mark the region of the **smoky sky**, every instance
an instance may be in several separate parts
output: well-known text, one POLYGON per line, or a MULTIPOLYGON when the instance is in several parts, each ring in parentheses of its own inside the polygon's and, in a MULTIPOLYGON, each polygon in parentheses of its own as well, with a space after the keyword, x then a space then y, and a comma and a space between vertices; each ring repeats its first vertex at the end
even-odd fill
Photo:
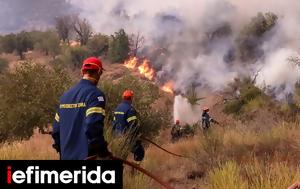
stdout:
POLYGON ((67 14, 75 13, 75 9, 71 7, 71 5, 65 0, 0 0, 0 33, 4 33, 17 32, 23 30, 29 30, 38 29, 36 30, 45 29, 51 27, 54 23, 54 17, 67 14))

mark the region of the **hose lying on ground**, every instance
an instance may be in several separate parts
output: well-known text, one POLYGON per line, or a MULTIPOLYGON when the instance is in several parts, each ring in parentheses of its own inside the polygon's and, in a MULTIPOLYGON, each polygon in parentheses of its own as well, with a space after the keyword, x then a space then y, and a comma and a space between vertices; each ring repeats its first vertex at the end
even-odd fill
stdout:
POLYGON ((149 139, 145 138, 146 137, 141 137, 141 139, 148 142, 152 144, 158 148, 168 153, 169 154, 170 154, 174 156, 180 157, 182 158, 191 159, 195 161, 196 161, 194 158, 178 154, 171 152, 157 144, 149 139))

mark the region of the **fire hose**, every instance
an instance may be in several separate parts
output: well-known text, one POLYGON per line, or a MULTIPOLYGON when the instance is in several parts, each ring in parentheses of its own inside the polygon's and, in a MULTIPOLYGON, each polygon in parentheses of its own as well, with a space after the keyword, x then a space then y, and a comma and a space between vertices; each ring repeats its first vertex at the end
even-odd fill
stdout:
POLYGON ((152 144, 158 148, 164 151, 164 152, 168 152, 167 153, 172 155, 175 156, 183 158, 195 160, 195 159, 191 157, 185 156, 171 152, 164 148, 159 145, 151 140, 147 138, 143 137, 141 137, 141 139, 148 142, 152 144))
MULTIPOLYGON (((136 164, 126 160, 119 158, 120 157, 111 156, 110 158, 113 160, 117 160, 122 161, 122 163, 127 165, 143 173, 157 182, 165 188, 168 189, 174 189, 170 185, 162 180, 145 169, 137 165, 136 164)), ((95 154, 94 156, 90 156, 85 159, 86 160, 96 160, 97 158, 97 157, 95 154)), ((52 132, 44 132, 44 134, 52 134, 52 132)))
MULTIPOLYGON (((168 189, 175 189, 172 187, 167 183, 162 180, 145 169, 137 165, 136 164, 126 160, 119 158, 120 157, 111 156, 110 159, 115 160, 121 161, 122 163, 127 165, 143 173, 157 182, 165 188, 168 189)), ((96 160, 97 158, 97 156, 95 155, 93 156, 88 157, 84 160, 96 160)))

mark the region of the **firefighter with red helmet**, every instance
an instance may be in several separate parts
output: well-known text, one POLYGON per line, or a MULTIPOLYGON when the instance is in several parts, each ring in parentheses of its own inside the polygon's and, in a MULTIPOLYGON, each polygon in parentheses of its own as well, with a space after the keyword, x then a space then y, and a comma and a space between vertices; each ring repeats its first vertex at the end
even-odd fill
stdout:
POLYGON ((204 131, 208 130, 211 124, 211 123, 220 124, 217 121, 212 118, 211 117, 209 114, 209 108, 205 106, 203 109, 202 118, 202 127, 204 131))
POLYGON ((107 148, 107 143, 104 138, 103 133, 105 114, 105 96, 103 92, 96 87, 104 69, 103 68, 101 60, 95 57, 91 57, 84 60, 81 71, 82 75, 82 79, 73 87, 63 94, 60 100, 53 126, 52 136, 54 140, 53 146, 60 154, 60 158, 63 160, 83 160, 89 156, 97 155, 100 157, 107 157, 111 155, 107 148))
POLYGON ((137 112, 133 106, 132 103, 134 95, 134 92, 131 90, 125 90, 122 96, 123 100, 117 107, 114 111, 113 124, 113 130, 115 134, 115 135, 120 136, 126 134, 124 133, 129 133, 131 143, 133 143, 133 147, 132 147, 131 151, 134 155, 134 160, 137 161, 142 161, 144 157, 145 152, 141 140, 138 139, 138 136, 140 133, 138 125, 138 117, 137 112))
POLYGON ((182 135, 182 131, 181 133, 182 128, 180 124, 180 120, 176 120, 174 125, 173 126, 171 130, 171 141, 174 142, 178 140, 182 135))

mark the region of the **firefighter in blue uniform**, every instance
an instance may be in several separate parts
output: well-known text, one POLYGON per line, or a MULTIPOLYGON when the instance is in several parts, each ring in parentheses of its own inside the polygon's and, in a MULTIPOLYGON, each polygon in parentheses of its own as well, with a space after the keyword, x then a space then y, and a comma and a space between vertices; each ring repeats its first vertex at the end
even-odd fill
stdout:
POLYGON ((131 151, 134 155, 134 160, 137 161, 142 161, 144 157, 145 152, 141 140, 137 139, 139 134, 138 121, 137 112, 133 106, 132 107, 132 102, 134 94, 132 90, 125 90, 122 96, 123 97, 123 101, 118 105, 114 112, 113 125, 113 130, 116 135, 122 135, 128 132, 130 136, 130 140, 133 144, 133 149, 132 147, 131 151))
POLYGON ((86 59, 83 63, 81 71, 83 76, 79 83, 77 84, 62 95, 58 109, 55 118, 52 135, 54 142, 53 146, 60 154, 60 158, 63 160, 83 160, 89 156, 96 155, 100 157, 107 157, 111 155, 107 148, 107 143, 104 138, 103 132, 105 113, 105 94, 96 87, 104 69, 103 69, 101 60, 95 57, 91 57, 86 59))
POLYGON ((208 107, 204 107, 203 109, 202 118, 202 125, 203 131, 207 131, 210 127, 212 122, 213 123, 218 124, 220 123, 218 122, 212 118, 211 117, 209 114, 209 109, 208 107))

